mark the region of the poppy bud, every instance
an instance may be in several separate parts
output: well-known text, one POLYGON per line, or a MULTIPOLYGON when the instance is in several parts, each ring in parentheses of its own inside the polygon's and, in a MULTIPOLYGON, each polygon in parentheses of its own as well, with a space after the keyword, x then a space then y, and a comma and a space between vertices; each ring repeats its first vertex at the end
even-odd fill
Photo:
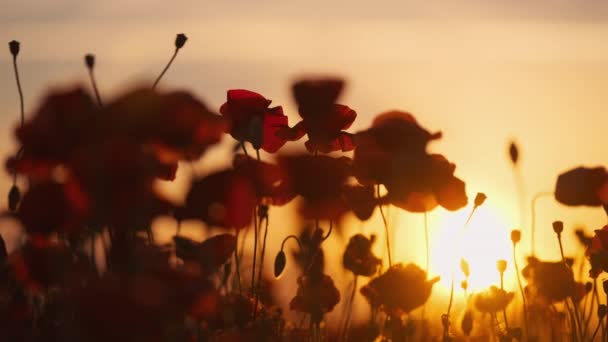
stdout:
POLYGON ((511 162, 515 165, 518 163, 519 157, 519 153, 517 145, 513 142, 511 142, 509 148, 509 154, 511 162))
POLYGON ((277 255, 275 259, 274 266, 274 272, 275 278, 278 278, 282 273, 286 265, 286 256, 283 250, 281 250, 277 255))
POLYGON ((463 280, 461 283, 461 288, 466 291, 468 288, 468 282, 467 280, 463 280))
POLYGON ((601 320, 605 317, 607 312, 607 308, 605 304, 600 304, 597 311, 598 317, 601 320))
POLYGON ((479 192, 476 196, 474 202, 475 207, 478 207, 482 205, 485 201, 487 197, 484 193, 479 192))
POLYGON ((511 231, 511 240, 513 244, 514 244, 518 243, 521 239, 521 231, 516 229, 515 229, 511 231))
POLYGON ((468 262, 463 258, 461 258, 460 263, 460 267, 463 274, 467 277, 471 276, 470 275, 470 270, 468 262))
POLYGON ((21 194, 19 189, 17 185, 13 185, 10 190, 8 196, 8 203, 9 209, 11 212, 15 212, 19 203, 21 199, 21 194))
POLYGON ((20 44, 18 41, 14 40, 13 40, 8 43, 9 45, 9 50, 13 57, 15 57, 19 54, 20 50, 20 44))
POLYGON ((553 229, 555 233, 559 235, 560 234, 563 232, 563 222, 561 221, 554 221, 552 225, 553 225, 553 229))
POLYGON ((93 69, 95 64, 95 56, 92 54, 86 54, 85 57, 85 65, 86 65, 88 69, 93 69))
POLYGON ((176 35, 175 44, 176 49, 179 49, 183 47, 188 39, 186 35, 182 33, 176 35))
POLYGON ((497 268, 500 273, 504 273, 507 267, 507 261, 505 260, 498 260, 497 263, 497 268))
POLYGON ((461 328, 465 336, 469 336, 471 334, 473 327, 473 314, 471 310, 467 310, 464 315, 461 324, 461 328))

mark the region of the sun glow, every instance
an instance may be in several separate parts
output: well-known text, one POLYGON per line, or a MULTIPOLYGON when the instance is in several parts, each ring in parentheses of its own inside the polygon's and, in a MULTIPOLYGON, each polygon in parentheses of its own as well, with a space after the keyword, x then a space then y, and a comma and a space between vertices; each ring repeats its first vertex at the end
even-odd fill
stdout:
POLYGON ((469 264, 470 270, 470 276, 468 280, 468 288, 471 293, 500 283, 500 278, 496 265, 497 260, 502 259, 507 260, 509 265, 505 275, 505 282, 509 284, 513 281, 514 275, 512 260, 512 247, 510 239, 510 231, 505 219, 501 218, 495 210, 486 204, 477 209, 467 227, 463 228, 471 209, 463 210, 456 213, 447 213, 442 214, 431 229, 430 256, 430 266, 431 274, 437 274, 441 276, 440 284, 449 289, 453 272, 455 276, 455 288, 460 290, 460 283, 465 278, 460 268, 460 259, 464 258, 469 264))

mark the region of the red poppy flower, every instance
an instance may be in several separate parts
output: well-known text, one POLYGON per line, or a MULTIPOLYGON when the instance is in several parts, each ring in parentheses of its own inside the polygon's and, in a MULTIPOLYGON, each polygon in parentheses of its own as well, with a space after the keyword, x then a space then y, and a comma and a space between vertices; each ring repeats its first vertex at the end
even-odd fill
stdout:
POLYGON ((56 232, 67 233, 72 233, 80 229, 83 222, 83 218, 78 212, 76 207, 70 202, 66 187, 62 184, 50 182, 47 182, 34 185, 26 192, 20 205, 17 212, 17 216, 22 223, 25 229, 28 234, 38 234, 46 236, 56 232))
POLYGON ((414 264, 409 264, 405 266, 401 264, 394 265, 381 275, 371 280, 368 284, 361 288, 360 292, 368 301, 372 307, 379 308, 391 315, 399 315, 403 313, 408 313, 424 304, 430 296, 434 284, 439 281, 439 277, 428 280, 426 272, 414 264))
POLYGON ((290 309, 296 311, 310 314, 312 322, 318 323, 322 320, 325 313, 331 312, 336 305, 340 300, 340 294, 338 290, 335 286, 332 278, 324 274, 316 276, 300 276, 297 281, 298 283, 298 288, 296 296, 290 301, 290 309))
POLYGON ((386 198, 390 203, 408 211, 415 212, 422 212, 429 211, 440 205, 448 210, 454 211, 463 207, 467 204, 468 200, 465 189, 465 183, 461 180, 453 175, 455 169, 455 165, 446 160, 442 155, 428 155, 419 159, 417 164, 408 166, 404 165, 400 177, 391 177, 385 184, 388 191, 386 198))
POLYGON ((432 134, 418 124, 415 119, 410 113, 398 111, 390 111, 379 115, 375 118, 370 128, 355 135, 357 147, 353 156, 357 179, 364 184, 384 184, 393 177, 395 172, 402 172, 401 165, 412 159, 412 163, 427 154, 426 149, 429 142, 441 138, 441 133, 432 134))
POLYGON ((248 179, 251 183, 258 199, 258 203, 266 205, 275 205, 279 206, 287 203, 292 200, 295 194, 290 191, 287 185, 285 172, 277 165, 254 159, 238 153, 234 158, 233 165, 235 172, 239 174, 244 178, 248 179))
POLYGON ((35 171, 39 173, 48 173, 54 165, 65 161, 77 147, 97 139, 101 136, 100 127, 97 121, 97 106, 88 93, 81 88, 77 88, 64 91, 51 92, 43 101, 41 105, 32 117, 16 130, 17 139, 21 144, 22 152, 17 165, 12 165, 22 172, 29 173, 35 171))
POLYGON ((239 173, 232 169, 229 169, 211 174, 201 179, 194 181, 186 199, 185 207, 181 208, 177 214, 178 219, 198 219, 212 226, 240 229, 250 224, 257 201, 255 190, 250 181, 239 173))
POLYGON ((285 144, 286 140, 279 137, 276 133, 282 128, 288 127, 288 118, 284 114, 281 106, 269 108, 271 101, 259 94, 248 90, 240 89, 235 89, 227 91, 227 101, 220 107, 220 113, 230 121, 230 133, 233 138, 241 142, 250 141, 256 149, 261 148, 267 152, 274 153, 285 144))
POLYGON ((603 204, 602 197, 602 189, 608 181, 608 175, 605 168, 601 167, 589 168, 579 167, 560 174, 556 182, 555 193, 556 200, 563 204, 571 206, 577 206, 581 205, 588 206, 599 206, 603 204))
POLYGON ((293 84, 293 91, 302 120, 293 127, 279 131, 279 136, 292 141, 298 140, 305 135, 309 135, 306 144, 307 149, 312 152, 317 151, 327 153, 338 150, 349 151, 354 149, 352 135, 343 131, 349 128, 356 118, 356 112, 345 105, 335 104, 343 88, 343 81, 338 79, 324 79, 320 80, 304 80, 293 84))
POLYGON ((180 159, 197 159, 205 152, 208 147, 220 141, 227 123, 219 116, 210 112, 204 104, 188 92, 176 91, 162 94, 148 88, 141 88, 130 92, 120 97, 105 107, 101 116, 104 128, 110 136, 115 136, 122 139, 127 138, 135 142, 154 147, 161 160, 174 162, 180 159))
POLYGON ((350 239, 343 256, 343 263, 344 267, 352 272, 356 275, 366 276, 368 277, 372 276, 376 273, 378 268, 382 263, 381 259, 377 258, 373 253, 371 249, 375 239, 375 235, 368 239, 368 238, 361 234, 357 234, 350 238, 350 239))

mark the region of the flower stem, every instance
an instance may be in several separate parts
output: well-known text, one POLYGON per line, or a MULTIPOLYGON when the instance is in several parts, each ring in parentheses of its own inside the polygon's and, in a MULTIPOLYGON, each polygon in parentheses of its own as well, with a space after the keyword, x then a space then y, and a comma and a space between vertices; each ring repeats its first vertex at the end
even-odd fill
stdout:
POLYGON ((523 286, 522 285, 520 273, 516 255, 516 245, 517 244, 513 243, 513 258, 514 266, 516 273, 517 280, 519 288, 522 298, 523 307, 524 323, 524 332, 525 336, 529 337, 528 326, 528 322, 527 303, 523 286))
POLYGON ((265 256, 266 245, 268 232, 269 222, 269 217, 265 217, 265 229, 262 246, 261 253, 259 271, 258 275, 257 288, 255 298, 254 317, 254 321, 255 319, 259 297, 261 290, 262 279, 264 262, 265 256))
POLYGON ((553 192, 540 192, 535 194, 531 202, 531 227, 530 231, 531 241, 531 256, 535 256, 535 237, 536 217, 536 204, 537 200, 543 197, 553 196, 553 192))
MULTIPOLYGON (((242 289, 240 273, 240 265, 238 253, 237 248, 235 248, 234 251, 235 262, 237 281, 239 292, 239 294, 242 294, 242 289)), ((235 238, 236 242, 235 245, 238 246, 238 244, 239 230, 236 230, 235 238)))
MULTIPOLYGON (((385 230, 386 240, 386 244, 387 252, 388 256, 389 268, 392 267, 392 263, 391 250, 390 242, 389 229, 387 221, 384 213, 382 204, 379 204, 379 211, 380 211, 384 226, 385 230)), ((377 198, 380 199, 380 186, 379 183, 376 187, 377 198)))
POLYGON ((258 229, 258 225, 257 206, 255 206, 253 210, 254 228, 254 240, 253 261, 251 278, 251 282, 250 295, 252 298, 254 296, 256 268, 257 253, 258 241, 258 236, 259 232, 258 229))
POLYGON ((155 89, 157 85, 162 78, 166 72, 170 67, 177 55, 179 50, 179 48, 176 48, 172 56, 167 64, 155 81, 152 87, 152 89, 155 89))
MULTIPOLYGON (((506 306, 505 306, 502 311, 503 311, 503 315, 505 326, 506 331, 508 332, 509 331, 509 327, 506 310, 506 306)), ((500 272, 500 282, 501 290, 505 291, 504 290, 504 272, 500 272)))

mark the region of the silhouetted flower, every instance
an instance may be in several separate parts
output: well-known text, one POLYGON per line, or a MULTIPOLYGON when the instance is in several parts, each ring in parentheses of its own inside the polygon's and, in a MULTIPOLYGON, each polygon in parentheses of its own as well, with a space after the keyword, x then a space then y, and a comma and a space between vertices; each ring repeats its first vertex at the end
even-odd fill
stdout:
POLYGON ((176 256, 186 261, 193 262, 200 265, 203 275, 209 275, 217 271, 233 254, 236 244, 236 239, 234 235, 228 234, 220 234, 207 239, 201 243, 179 236, 174 237, 176 251, 176 256))
POLYGON ((431 134, 419 125, 410 113, 393 111, 378 115, 369 129, 356 134, 357 148, 354 155, 354 168, 357 179, 364 184, 384 184, 388 191, 387 195, 384 200, 403 209, 414 212, 422 212, 431 210, 439 205, 449 210, 458 210, 467 204, 464 182, 454 176, 455 165, 451 163, 441 155, 431 155, 427 153, 426 149, 429 142, 440 137, 440 133, 431 134))
POLYGON ((544 262, 532 257, 528 258, 528 264, 522 271, 523 276, 527 279, 528 283, 527 288, 529 294, 533 297, 545 303, 550 303, 559 302, 571 297, 575 301, 581 300, 585 293, 585 288, 584 284, 576 282, 571 268, 563 262, 544 262))
POLYGON ((558 178, 555 189, 555 196, 556 200, 563 204, 571 206, 577 206, 581 205, 590 206, 599 206, 603 204, 600 194, 602 188, 608 180, 608 176, 605 168, 601 167, 589 168, 579 167, 560 174, 558 178))
POLYGON ((256 149, 261 148, 267 152, 274 153, 285 144, 286 140, 279 137, 277 133, 280 129, 288 127, 288 118, 284 114, 281 106, 269 108, 271 101, 259 94, 248 90, 240 89, 235 89, 227 91, 227 102, 222 105, 219 112, 230 121, 230 133, 232 137, 241 142, 250 141, 256 149))
POLYGON ((351 160, 346 157, 334 158, 326 156, 297 155, 279 157, 279 165, 287 174, 287 187, 292 193, 303 197, 302 212, 306 217, 324 219, 337 219, 351 209, 351 205, 356 205, 358 211, 360 206, 369 203, 372 209, 363 208, 362 212, 371 213, 375 204, 372 191, 363 191, 356 194, 370 199, 359 199, 358 203, 353 203, 352 198, 347 198, 348 191, 353 191, 352 187, 347 189, 347 180, 352 175, 351 160))
POLYGON ((521 231, 515 229, 511 231, 511 240, 513 244, 517 244, 521 239, 521 231))
POLYGON ((503 290, 492 285, 488 290, 478 293, 474 298, 474 304, 477 310, 484 313, 495 313, 504 310, 513 299, 514 297, 514 293, 503 290))
POLYGON ((302 120, 293 127, 281 130, 279 134, 282 138, 289 140, 298 140, 306 134, 309 138, 305 145, 310 152, 318 151, 326 153, 339 150, 349 151, 354 148, 351 134, 344 132, 354 121, 356 117, 356 112, 345 105, 335 104, 343 88, 343 81, 338 79, 321 79, 317 80, 304 80, 293 84, 293 92, 298 106, 298 110, 302 120))
POLYGON ((340 294, 331 277, 323 274, 317 276, 300 276, 297 281, 298 283, 298 288, 296 296, 290 301, 290 309, 300 312, 311 314, 311 321, 317 323, 321 321, 324 314, 332 311, 335 306, 340 300, 340 294))
POLYGON ((592 278, 597 278, 601 272, 608 272, 608 225, 601 229, 595 230, 595 235, 594 235, 588 248, 587 249, 586 254, 590 261, 591 265, 591 269, 589 273, 592 278))
POLYGON ((257 201, 255 191, 250 181, 238 173, 231 169, 225 170, 213 173, 201 179, 193 181, 191 188, 187 195, 185 206, 177 211, 177 215, 178 219, 198 219, 206 223, 211 226, 240 229, 246 226, 252 221, 253 213, 257 201))
POLYGON ((71 233, 81 228, 80 224, 83 224, 83 218, 76 209, 70 202, 65 185, 51 182, 44 182, 32 186, 25 194, 17 212, 17 216, 22 223, 27 233, 36 235, 37 234, 47 236, 53 233, 71 233))
POLYGON ((361 234, 357 234, 350 238, 349 242, 343 255, 343 263, 344 267, 352 272, 356 275, 366 276, 369 277, 375 274, 382 261, 373 254, 371 249, 375 239, 375 235, 368 239, 368 238, 361 234))
POLYGON ((409 264, 405 266, 401 264, 394 265, 381 275, 373 279, 360 290, 362 294, 368 301, 372 307, 379 308, 391 315, 398 315, 404 313, 408 313, 425 303, 430 296, 434 283, 440 280, 438 276, 427 281, 427 273, 414 264, 409 264))

